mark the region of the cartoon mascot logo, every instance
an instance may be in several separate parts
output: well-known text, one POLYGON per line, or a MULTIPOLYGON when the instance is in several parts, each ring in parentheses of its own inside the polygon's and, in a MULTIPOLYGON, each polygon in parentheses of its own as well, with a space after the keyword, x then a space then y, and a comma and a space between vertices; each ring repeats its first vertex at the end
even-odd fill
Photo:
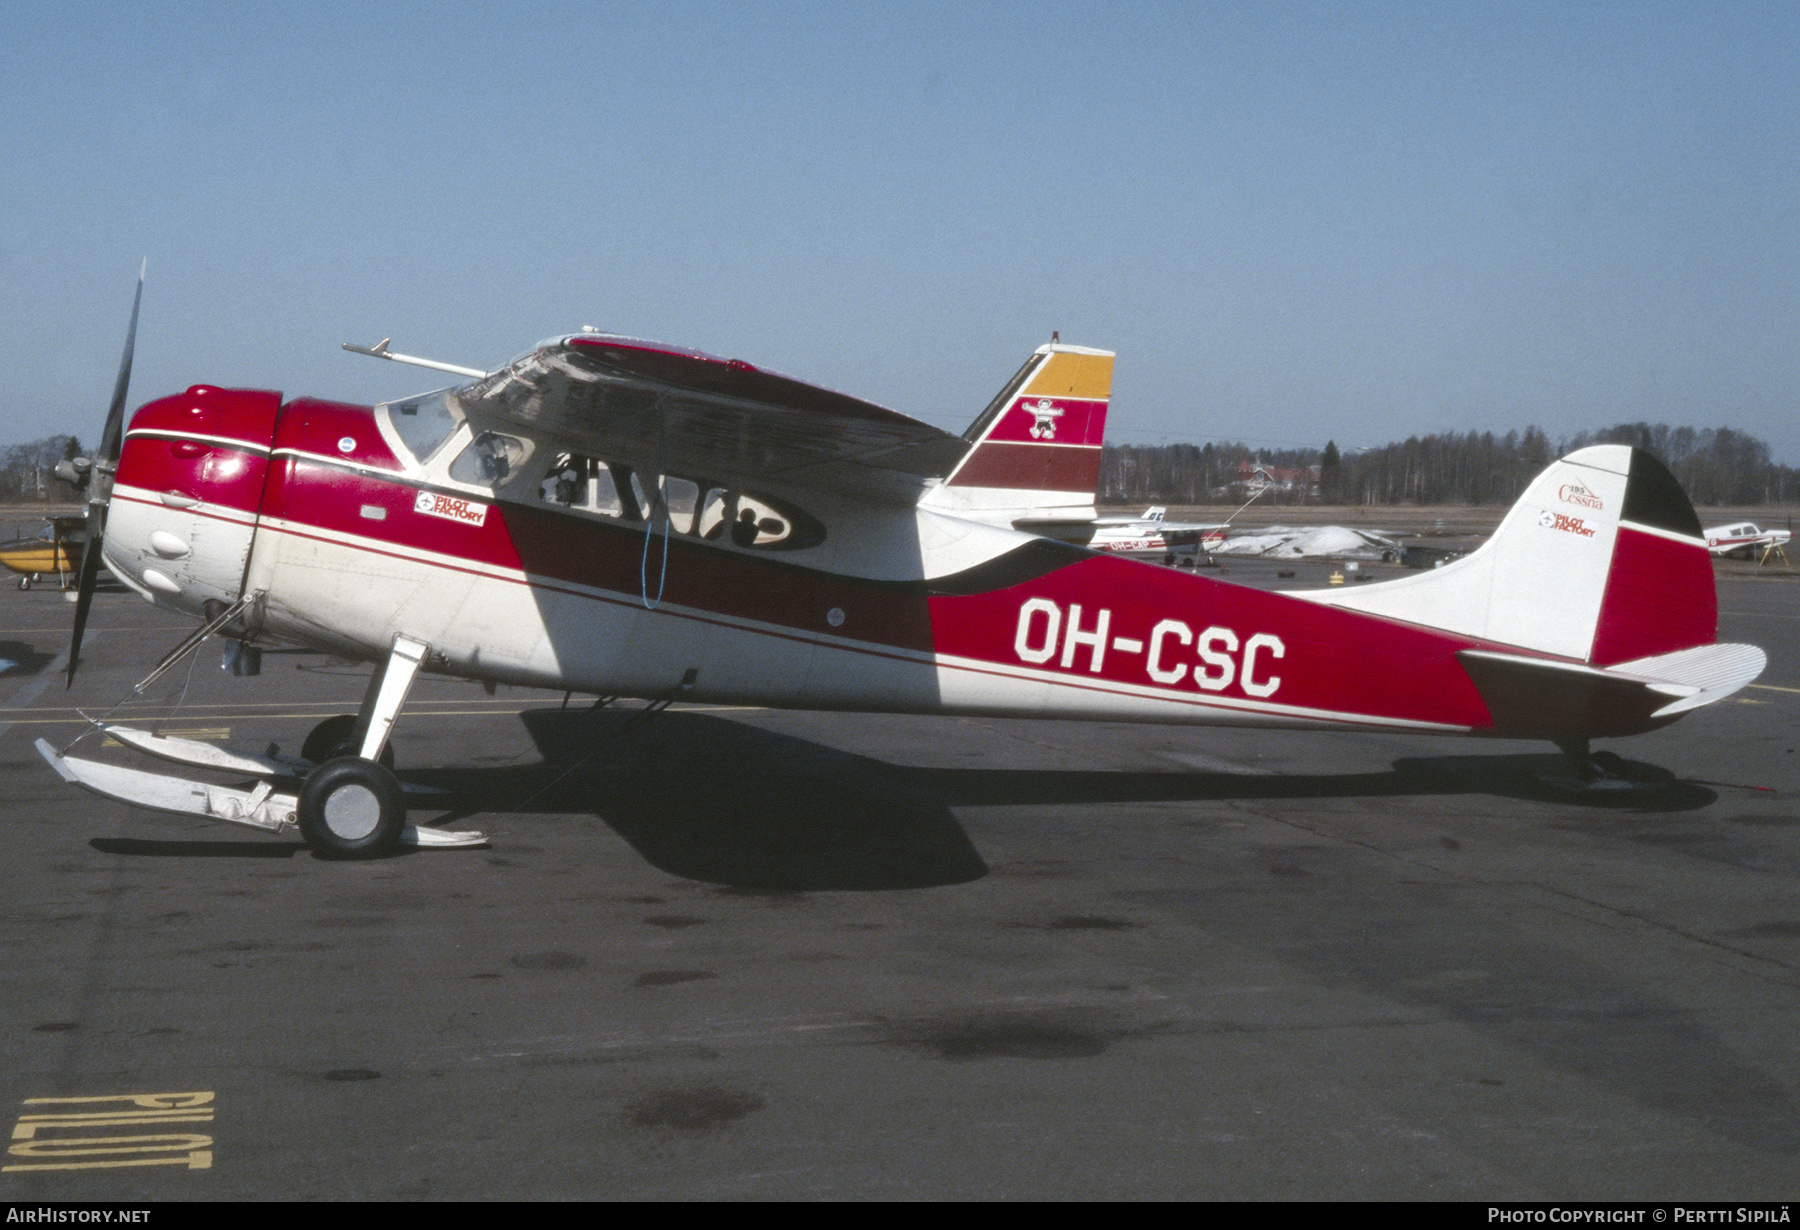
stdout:
POLYGON ((1034 416, 1034 424, 1028 429, 1028 433, 1033 439, 1046 440, 1055 439, 1056 420, 1066 412, 1046 399, 1040 399, 1034 403, 1023 405, 1023 409, 1034 416))

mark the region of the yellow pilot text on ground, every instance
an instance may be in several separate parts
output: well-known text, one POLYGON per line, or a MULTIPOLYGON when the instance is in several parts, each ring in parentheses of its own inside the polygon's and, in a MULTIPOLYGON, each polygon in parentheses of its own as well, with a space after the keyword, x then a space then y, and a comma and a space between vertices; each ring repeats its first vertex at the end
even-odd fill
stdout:
POLYGON ((214 1116, 213 1091, 25 1099, 26 1108, 57 1106, 81 1108, 57 1111, 29 1109, 19 1116, 12 1131, 8 1158, 29 1159, 0 1166, 0 1172, 89 1169, 158 1165, 184 1165, 191 1169, 206 1169, 212 1166, 212 1137, 198 1134, 161 1132, 114 1135, 63 1135, 70 1131, 88 1132, 98 1128, 125 1128, 178 1123, 210 1123, 214 1116))

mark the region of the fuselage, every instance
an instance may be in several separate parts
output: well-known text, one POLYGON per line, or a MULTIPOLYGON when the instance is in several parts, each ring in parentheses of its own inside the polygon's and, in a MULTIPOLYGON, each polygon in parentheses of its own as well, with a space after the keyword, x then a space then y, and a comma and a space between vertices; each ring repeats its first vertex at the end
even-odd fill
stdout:
MULTIPOLYGON (((803 489, 727 490, 698 475, 658 475, 640 459, 582 457, 503 425, 473 422, 428 399, 371 407, 199 386, 143 406, 131 422, 117 471, 105 544, 107 566, 152 602, 198 615, 251 594, 247 634, 374 660, 402 633, 430 645, 429 670, 484 680, 589 693, 660 697, 687 680, 692 699, 786 707, 1249 725, 1376 728, 1536 737, 1565 735, 1566 717, 1496 721, 1456 653, 1517 648, 1361 611, 1152 566, 899 502, 861 501, 803 489)), ((1587 714, 1585 734, 1624 734, 1661 725, 1644 705, 1587 714)))

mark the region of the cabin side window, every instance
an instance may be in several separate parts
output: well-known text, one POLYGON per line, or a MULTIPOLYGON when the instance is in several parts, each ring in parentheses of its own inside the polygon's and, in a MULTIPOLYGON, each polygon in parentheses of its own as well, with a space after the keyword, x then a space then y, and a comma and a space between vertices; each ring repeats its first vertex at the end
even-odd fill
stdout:
POLYGON ((700 494, 699 486, 691 480, 664 475, 661 486, 662 499, 668 515, 671 529, 674 533, 686 535, 692 533, 700 494))
POLYGON ((626 466, 575 453, 557 453, 538 487, 540 500, 547 504, 632 521, 642 521, 649 502, 639 477, 626 466))
POLYGON ((496 487, 505 485, 529 454, 530 449, 526 442, 516 437, 490 431, 479 433, 452 463, 449 470, 449 478, 460 483, 496 487))
POLYGON ((766 502, 750 495, 714 487, 707 494, 694 530, 698 536, 711 540, 726 540, 739 547, 778 548, 814 544, 794 542, 796 523, 766 502))
POLYGON ((543 505, 643 524, 647 521, 659 532, 662 526, 661 506, 667 510, 668 533, 762 550, 792 550, 816 545, 825 539, 825 528, 814 518, 780 500, 728 489, 717 484, 672 474, 651 482, 623 463, 570 452, 555 453, 536 483, 537 498, 543 505))

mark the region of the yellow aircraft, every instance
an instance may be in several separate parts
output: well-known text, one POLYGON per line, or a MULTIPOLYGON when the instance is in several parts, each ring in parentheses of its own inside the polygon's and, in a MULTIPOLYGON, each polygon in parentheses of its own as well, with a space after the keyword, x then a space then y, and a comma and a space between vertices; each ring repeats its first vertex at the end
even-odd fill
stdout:
POLYGON ((19 588, 26 591, 46 574, 57 575, 60 588, 67 589, 78 567, 86 538, 86 518, 81 515, 45 517, 47 525, 35 535, 0 544, 0 564, 20 575, 19 588))

